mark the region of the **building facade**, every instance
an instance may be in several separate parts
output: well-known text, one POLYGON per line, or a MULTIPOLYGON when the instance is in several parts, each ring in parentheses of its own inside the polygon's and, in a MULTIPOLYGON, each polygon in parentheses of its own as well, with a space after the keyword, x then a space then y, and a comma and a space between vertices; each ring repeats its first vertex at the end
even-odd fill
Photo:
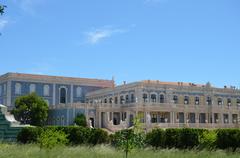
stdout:
MULTIPOLYGON (((28 94, 34 92, 45 100, 50 107, 48 123, 50 124, 63 125, 68 125, 73 124, 74 117, 79 113, 85 113, 85 106, 80 106, 82 107, 76 109, 72 108, 76 104, 85 104, 85 95, 89 92, 105 88, 113 87, 115 83, 111 80, 107 80, 89 79, 83 78, 61 77, 57 76, 37 75, 30 74, 12 73, 8 73, 0 76, 0 104, 6 105, 8 108, 10 110, 14 108, 15 99, 20 96, 28 94)), ((95 109, 89 109, 90 114, 95 116, 95 109)))
POLYGON ((174 82, 167 82, 153 81, 147 80, 149 81, 144 81, 126 84, 112 88, 104 89, 91 92, 86 95, 86 100, 88 104, 96 107, 97 125, 98 127, 107 128, 114 131, 124 128, 131 127, 133 118, 137 115, 139 116, 146 129, 157 127, 167 128, 174 127, 213 128, 238 128, 240 124, 240 91, 233 87, 229 88, 218 88, 212 87, 209 82, 205 85, 199 85, 191 83, 174 82))
POLYGON ((88 121, 89 126, 104 128, 114 131, 131 127, 134 118, 138 116, 147 130, 156 127, 164 128, 177 127, 210 128, 238 128, 240 125, 240 90, 233 87, 229 87, 220 88, 212 87, 210 83, 203 85, 179 82, 164 82, 148 80, 115 86, 113 80, 104 80, 64 77, 12 73, 8 73, 0 77, 0 104, 4 104, 11 110, 14 106, 15 99, 19 96, 28 94, 34 92, 41 96, 48 104, 50 109, 49 113, 48 124, 53 125, 72 125, 75 117, 80 113, 84 113, 88 121))

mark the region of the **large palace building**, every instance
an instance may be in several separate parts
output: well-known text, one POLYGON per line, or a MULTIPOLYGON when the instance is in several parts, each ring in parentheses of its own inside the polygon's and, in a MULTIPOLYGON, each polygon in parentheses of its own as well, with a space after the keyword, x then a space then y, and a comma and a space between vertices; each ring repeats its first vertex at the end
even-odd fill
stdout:
POLYGON ((131 127, 134 117, 139 116, 146 129, 157 127, 163 128, 178 127, 209 128, 236 128, 240 127, 240 91, 234 87, 228 87, 220 88, 212 87, 210 83, 202 85, 192 83, 151 81, 151 80, 136 82, 119 86, 115 86, 113 80, 102 80, 51 76, 14 73, 8 73, 0 77, 0 104, 7 105, 10 111, 13 108, 16 97, 34 92, 45 99, 48 104, 50 109, 48 123, 52 125, 72 125, 74 119, 79 113, 83 113, 89 121, 89 126, 104 128, 114 131, 126 128, 131 127))

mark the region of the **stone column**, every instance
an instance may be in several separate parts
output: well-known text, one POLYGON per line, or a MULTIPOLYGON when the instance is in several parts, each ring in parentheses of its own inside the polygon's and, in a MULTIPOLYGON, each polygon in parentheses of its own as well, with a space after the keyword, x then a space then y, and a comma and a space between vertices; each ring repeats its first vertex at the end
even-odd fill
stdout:
POLYGON ((71 88, 70 97, 70 101, 72 107, 73 101, 73 84, 71 84, 71 88))

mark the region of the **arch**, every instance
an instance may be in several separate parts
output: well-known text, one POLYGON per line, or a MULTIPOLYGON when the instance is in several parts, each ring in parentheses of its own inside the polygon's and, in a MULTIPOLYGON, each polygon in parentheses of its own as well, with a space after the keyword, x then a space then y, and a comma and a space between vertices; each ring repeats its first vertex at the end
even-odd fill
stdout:
POLYGON ((178 97, 179 96, 175 95, 174 94, 173 99, 174 104, 178 104, 178 97))
POLYGON ((50 90, 49 85, 44 85, 44 89, 43 87, 44 91, 43 89, 44 96, 49 96, 49 88, 50 90))
POLYGON ((164 94, 160 94, 159 98, 160 96, 160 101, 159 99, 160 103, 164 103, 165 102, 164 98, 165 100, 164 94))
POLYGON ((81 87, 77 87, 76 89, 76 93, 77 97, 82 97, 82 88, 81 87))
POLYGON ((67 92, 66 88, 62 87, 61 89, 60 87, 60 104, 66 104, 67 100, 66 102, 67 92))
POLYGON ((189 96, 184 96, 184 104, 189 104, 189 96))
POLYGON ((212 98, 209 96, 208 96, 206 101, 207 105, 212 105, 212 98))
POLYGON ((36 85, 34 84, 30 84, 29 88, 29 92, 32 93, 36 91, 36 85))
POLYGON ((222 105, 223 103, 223 99, 222 98, 218 98, 218 105, 222 105))
POLYGON ((227 106, 231 106, 232 102, 231 98, 228 98, 227 101, 227 106))
POLYGON ((152 93, 150 96, 151 100, 151 102, 155 103, 157 101, 157 97, 156 93, 152 93))
POLYGON ((21 93, 21 84, 20 83, 16 83, 15 86, 15 94, 16 94, 20 95, 21 93))
POLYGON ((144 102, 148 102, 148 94, 147 93, 143 93, 143 100, 144 102))
POLYGON ((195 105, 199 105, 200 103, 200 97, 199 96, 195 96, 195 105))

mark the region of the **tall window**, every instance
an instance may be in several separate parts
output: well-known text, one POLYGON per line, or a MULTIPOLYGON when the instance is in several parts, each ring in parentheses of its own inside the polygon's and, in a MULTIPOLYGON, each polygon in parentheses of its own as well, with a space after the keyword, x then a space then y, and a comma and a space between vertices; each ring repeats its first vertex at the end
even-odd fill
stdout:
POLYGON ((132 103, 135 102, 135 97, 133 93, 131 95, 131 101, 132 103))
POLYGON ((223 103, 223 102, 222 98, 218 98, 218 105, 222 105, 223 103))
POLYGON ((173 98, 173 102, 176 104, 178 104, 178 96, 174 95, 173 98))
POLYGON ((77 97, 82 97, 82 88, 81 87, 77 87, 76 92, 77 97))
POLYGON ((49 96, 49 85, 44 85, 44 89, 43 87, 44 91, 44 96, 49 96))
POLYGON ((29 91, 31 93, 35 92, 36 90, 36 85, 34 84, 30 84, 29 91))
POLYGON ((126 103, 129 103, 129 95, 126 95, 125 97, 126 103))
POLYGON ((206 105, 212 105, 212 101, 211 97, 207 97, 206 103, 208 104, 206 105))
POLYGON ((162 93, 160 96, 160 103, 164 103, 164 95, 162 93))
POLYGON ((2 96, 2 86, 0 84, 0 96, 2 96))
POLYGON ((199 105, 200 104, 200 100, 198 96, 196 96, 195 99, 195 105, 199 105))
POLYGON ((21 93, 21 84, 20 83, 16 83, 15 86, 15 94, 16 94, 20 95, 21 93))
POLYGON ((237 106, 240 106, 240 99, 237 99, 237 106))
POLYGON ((66 96, 67 92, 66 94, 66 89, 64 88, 60 88, 60 103, 65 104, 66 102, 66 96))
POLYGON ((118 104, 118 99, 117 95, 114 99, 114 103, 117 104, 118 104))
POLYGON ((148 96, 145 92, 143 95, 143 100, 144 102, 148 102, 148 96))
POLYGON ((185 96, 184 99, 184 104, 189 104, 189 96, 185 96))
POLYGON ((228 98, 227 101, 227 106, 231 106, 232 102, 230 98, 228 98))
POLYGON ((156 95, 156 94, 151 94, 151 102, 156 102, 156 98, 157 100, 156 95))
POLYGON ((124 96, 120 96, 120 104, 124 104, 125 103, 124 96))

